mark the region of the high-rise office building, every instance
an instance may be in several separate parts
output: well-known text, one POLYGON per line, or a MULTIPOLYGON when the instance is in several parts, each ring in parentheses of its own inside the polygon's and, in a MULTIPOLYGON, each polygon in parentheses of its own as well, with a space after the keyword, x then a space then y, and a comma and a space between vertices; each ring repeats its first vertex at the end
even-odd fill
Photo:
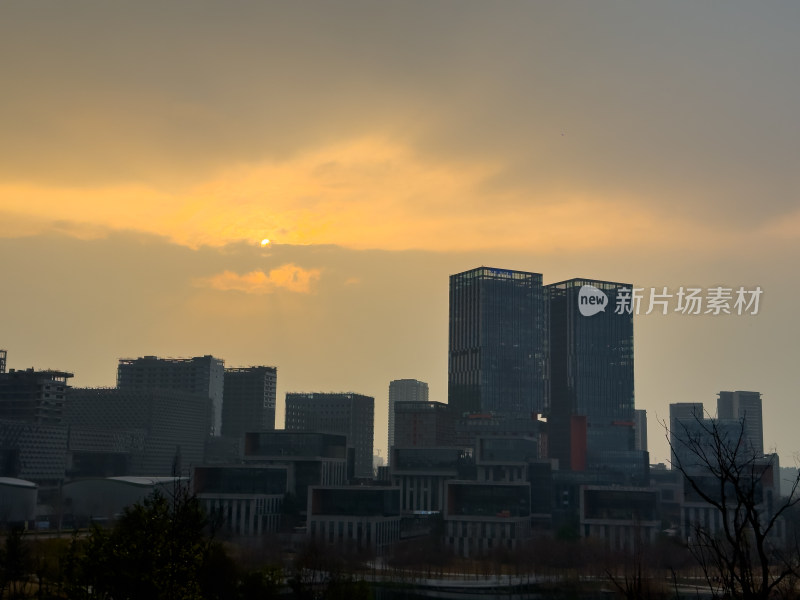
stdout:
POLYGON ((690 465, 695 463, 696 459, 687 446, 690 437, 702 429, 706 420, 703 403, 671 403, 670 408, 669 439, 671 454, 671 463, 673 469, 680 465, 690 465))
POLYGON ((221 428, 224 381, 224 360, 208 355, 200 357, 186 358, 160 358, 153 356, 146 356, 135 359, 120 359, 118 367, 117 388, 127 391, 160 389, 167 390, 178 390, 193 394, 199 394, 209 397, 212 403, 211 435, 220 435, 221 428))
POLYGON ((760 392, 746 391, 720 391, 718 396, 717 415, 720 420, 742 421, 747 440, 751 450, 756 457, 764 456, 762 406, 762 400, 760 392))
POLYGON ((453 446, 455 442, 455 420, 454 415, 447 405, 439 402, 415 402, 398 402, 394 407, 396 413, 395 418, 395 433, 393 445, 401 448, 416 447, 440 447, 453 446))
POLYGON ((635 442, 634 446, 635 450, 646 451, 648 450, 647 430, 647 421, 646 410, 642 409, 635 409, 634 413, 635 433, 635 442))
POLYGON ((211 401, 207 395, 190 393, 174 389, 111 389, 75 388, 70 391, 63 421, 71 427, 71 437, 79 433, 80 447, 75 449, 83 462, 90 462, 90 453, 106 455, 116 453, 124 455, 129 475, 146 476, 171 476, 189 473, 190 468, 203 463, 204 451, 210 425, 211 401), (109 438, 112 433, 116 439, 109 438))
POLYGON ((576 464, 572 454, 585 446, 587 468, 602 468, 607 461, 606 452, 634 452, 634 373, 633 316, 631 312, 617 310, 619 290, 632 287, 628 284, 576 278, 546 286, 549 309, 550 419, 550 455, 566 465, 576 464), (587 306, 582 304, 591 295, 591 305, 601 300, 606 310, 586 310, 587 306), (575 417, 586 417, 585 428, 576 427, 575 417), (576 439, 585 430, 585 440, 576 439))
POLYGON ((530 418, 531 414, 544 412, 546 403, 545 360, 547 324, 541 274, 482 267, 450 276, 449 307, 448 403, 457 414, 472 413, 493 413, 530 418))
POLYGON ((389 385, 388 428, 388 440, 389 454, 391 457, 391 449, 395 444, 395 406, 397 402, 428 402, 429 396, 429 389, 427 383, 413 379, 400 379, 391 381, 389 385))
POLYGON ((0 373, 0 419, 28 422, 43 425, 61 424, 66 394, 69 387, 67 381, 73 377, 72 373, 50 370, 36 370, 32 368, 24 370, 12 370, 7 373, 0 373))
POLYGON ((286 393, 285 430, 341 434, 347 435, 347 446, 354 448, 355 454, 354 475, 359 478, 373 478, 374 400, 375 398, 355 393, 286 393))
POLYGON ((274 430, 275 424, 276 391, 277 371, 276 367, 260 366, 253 366, 244 368, 226 368, 224 374, 224 385, 222 409, 222 435, 229 437, 242 437, 246 432, 274 430))

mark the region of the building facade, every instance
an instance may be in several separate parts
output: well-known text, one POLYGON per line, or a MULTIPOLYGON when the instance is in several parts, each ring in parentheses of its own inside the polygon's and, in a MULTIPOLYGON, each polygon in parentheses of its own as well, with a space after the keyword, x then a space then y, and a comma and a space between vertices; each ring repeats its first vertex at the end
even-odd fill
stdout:
POLYGON ((762 400, 760 392, 744 391, 720 391, 718 396, 717 417, 721 420, 730 420, 743 421, 748 443, 753 454, 757 457, 764 456, 762 405, 762 400))
POLYGON ((84 460, 89 460, 88 453, 103 454, 120 452, 121 444, 128 438, 133 445, 129 451, 130 476, 162 476, 189 475, 191 467, 203 464, 205 444, 209 433, 211 414, 211 399, 206 395, 188 393, 173 389, 72 388, 70 392, 64 418, 66 423, 80 432, 81 446, 75 449, 82 451, 84 460), (127 435, 108 436, 110 432, 127 435))
POLYGON ((313 487, 309 490, 308 507, 308 533, 311 538, 321 543, 335 546, 344 551, 361 553, 367 551, 379 556, 386 554, 390 547, 399 540, 401 519, 399 505, 399 488, 384 486, 364 486, 362 487, 313 487))
POLYGON ((278 531, 281 524, 281 517, 285 495, 289 491, 288 484, 289 475, 287 467, 273 467, 236 465, 234 466, 206 466, 195 468, 192 481, 193 490, 200 502, 215 522, 225 528, 228 532, 236 535, 249 536, 261 535, 278 531))
POLYGON ((474 413, 492 413, 530 417, 531 413, 543 413, 546 403, 545 360, 547 324, 541 274, 483 267, 450 276, 449 317, 448 403, 457 414, 474 413))
POLYGON ((448 405, 438 402, 404 402, 395 403, 394 443, 392 447, 396 446, 404 448, 417 447, 451 446, 455 444, 455 418, 448 405))
POLYGON ((347 436, 348 446, 354 448, 355 458, 354 473, 355 477, 372 479, 373 475, 374 398, 359 394, 349 393, 286 393, 285 430, 290 431, 302 431, 341 434, 347 436))
POLYGON ((388 445, 390 455, 391 449, 395 444, 395 406, 397 402, 428 402, 429 398, 429 391, 427 383, 413 379, 400 379, 391 381, 389 385, 388 428, 388 445))
POLYGON ((221 432, 222 436, 239 438, 249 431, 258 431, 275 430, 275 418, 277 371, 276 367, 260 366, 253 366, 244 368, 229 368, 224 370, 224 383, 221 432))
POLYGON ((55 425, 61 423, 68 386, 68 379, 73 377, 72 373, 50 370, 36 370, 31 368, 24 370, 11 370, 7 373, 0 372, 0 419, 4 419, 46 425, 55 425))
POLYGON ((165 390, 177 390, 193 394, 206 396, 211 399, 212 413, 210 433, 217 436, 221 434, 222 411, 224 383, 224 360, 208 355, 200 357, 186 358, 160 358, 153 356, 146 356, 135 359, 120 359, 118 367, 117 388, 124 391, 133 391, 158 389, 165 390))
POLYGON ((577 430, 572 416, 586 417, 586 462, 589 469, 603 465, 603 452, 635 451, 633 313, 616 309, 625 289, 632 290, 629 284, 583 279, 572 279, 546 286, 549 309, 550 399, 550 456, 557 458, 565 465, 574 463, 570 454, 584 442, 573 438, 577 430), (605 310, 585 311, 582 303, 587 296, 587 291, 604 302, 605 310))

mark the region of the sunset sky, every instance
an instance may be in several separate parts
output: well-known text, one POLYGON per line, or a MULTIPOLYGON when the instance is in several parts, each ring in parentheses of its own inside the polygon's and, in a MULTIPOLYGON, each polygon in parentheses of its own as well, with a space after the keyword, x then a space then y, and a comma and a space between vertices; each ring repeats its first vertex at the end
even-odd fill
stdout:
POLYGON ((635 283, 639 287, 762 287, 759 315, 639 315, 635 320, 636 405, 648 411, 651 461, 665 461, 668 453, 659 419, 667 418, 669 402, 703 402, 713 412, 718 390, 756 390, 764 395, 765 447, 779 450, 782 465, 795 465, 800 447, 797 431, 800 378, 800 118, 800 4, 789 2, 454 1, 136 2, 6 0, 0 6, 0 255, 2 259, 0 341, 12 368, 55 368, 75 372, 74 386, 113 386, 119 357, 216 355, 232 366, 264 364, 278 367, 278 427, 287 391, 354 391, 376 397, 376 445, 385 457, 388 381, 408 377, 430 382, 430 399, 447 402, 448 275, 482 265, 543 272, 545 284, 577 276, 635 283))

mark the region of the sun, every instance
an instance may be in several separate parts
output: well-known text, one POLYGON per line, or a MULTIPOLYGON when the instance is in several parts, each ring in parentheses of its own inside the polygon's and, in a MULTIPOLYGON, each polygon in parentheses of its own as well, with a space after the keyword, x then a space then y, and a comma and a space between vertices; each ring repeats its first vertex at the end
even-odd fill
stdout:
POLYGON ((266 247, 270 245, 270 240, 266 238, 265 238, 261 240, 260 244, 262 247, 266 247))

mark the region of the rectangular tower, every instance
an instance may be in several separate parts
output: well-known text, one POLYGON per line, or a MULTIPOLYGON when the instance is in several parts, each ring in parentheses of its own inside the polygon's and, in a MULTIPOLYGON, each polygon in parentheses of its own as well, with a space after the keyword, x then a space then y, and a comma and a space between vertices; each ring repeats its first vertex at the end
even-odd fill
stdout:
POLYGON ((212 418, 211 431, 212 435, 220 435, 221 429, 224 376, 224 361, 209 355, 200 357, 186 358, 168 358, 162 359, 155 356, 147 356, 134 359, 120 359, 118 367, 117 388, 128 391, 160 389, 179 390, 193 394, 199 394, 209 397, 212 402, 212 418))
POLYGON ((474 413, 492 413, 530 418, 531 413, 544 412, 546 401, 545 370, 546 328, 547 324, 541 274, 483 267, 450 276, 449 317, 448 403, 457 414, 474 413))
POLYGON ((626 310, 617 310, 619 290, 631 290, 630 284, 576 278, 546 286, 549 307, 550 389, 550 456, 571 464, 570 449, 582 445, 584 441, 571 439, 573 416, 586 416, 586 457, 589 468, 603 465, 603 453, 634 451, 634 374, 633 313, 626 310))
POLYGON ((688 450, 687 443, 692 436, 703 432, 703 426, 707 421, 705 415, 703 403, 670 403, 669 440, 671 455, 671 465, 673 469, 680 465, 690 466, 696 464, 696 457, 688 450))
POLYGON ((373 474, 374 398, 356 393, 286 393, 285 430, 342 434, 346 435, 348 446, 355 448, 355 477, 371 479, 373 474))
POLYGON ((764 456, 762 406, 762 400, 760 392, 746 391, 721 391, 718 398, 717 415, 720 420, 730 420, 743 421, 745 433, 748 441, 755 456, 760 457, 764 456))
POLYGON ((242 437, 246 432, 274 430, 275 424, 276 391, 277 371, 276 367, 260 366, 254 366, 243 368, 225 368, 222 413, 222 435, 230 437, 242 437))
POLYGON ((428 402, 429 396, 429 389, 427 383, 413 379, 400 379, 391 381, 389 387, 388 428, 388 440, 389 456, 391 456, 391 449, 395 444, 395 406, 397 402, 428 402))

